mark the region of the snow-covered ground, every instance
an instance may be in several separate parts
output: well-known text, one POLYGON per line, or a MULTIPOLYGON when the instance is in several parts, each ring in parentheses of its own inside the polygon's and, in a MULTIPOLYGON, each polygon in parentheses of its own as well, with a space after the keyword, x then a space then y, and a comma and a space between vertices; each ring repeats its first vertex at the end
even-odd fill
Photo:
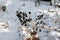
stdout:
MULTIPOLYGON (((6 11, 4 12, 0 9, 0 20, 1 22, 0 22, 0 40, 23 40, 24 37, 23 36, 28 34, 22 33, 22 31, 20 31, 20 34, 19 34, 18 29, 19 27, 21 27, 21 25, 20 22, 17 16, 16 16, 16 12, 18 10, 18 11, 26 12, 29 15, 28 13, 30 10, 33 13, 30 15, 30 18, 32 18, 33 21, 35 21, 35 17, 37 16, 39 11, 42 11, 44 13, 50 16, 48 16, 49 18, 47 20, 44 21, 46 23, 46 26, 54 26, 54 27, 56 26, 59 27, 60 25, 58 23, 56 24, 54 22, 57 19, 56 13, 55 12, 53 14, 50 12, 50 13, 48 13, 48 9, 55 10, 56 11, 56 8, 54 6, 51 6, 49 5, 49 2, 44 2, 44 1, 41 1, 41 3, 40 6, 35 7, 35 4, 34 1, 31 0, 8 0, 6 1, 6 0, 0 0, 0 5, 6 5, 7 7, 6 11), (7 28, 3 28, 6 27, 6 25, 9 26, 7 28), (25 6, 23 6, 25 4, 25 6), (4 24, 5 26, 3 26, 4 24), (6 2, 6 3, 5 2, 6 2), (20 34, 21 34, 21 35, 20 34), (24 34, 24 35, 23 34, 24 34), (19 35, 20 35, 20 36, 19 35)), ((43 32, 45 29, 42 29, 42 32, 37 34, 40 35, 40 38, 41 40, 52 40, 52 39, 49 39, 49 37, 51 38, 52 37, 54 36, 54 37, 56 38, 56 40, 58 40, 57 37, 55 37, 55 34, 52 33, 55 33, 60 35, 60 33, 57 33, 55 31, 54 32, 52 31, 50 33, 47 34, 46 32, 43 32), (44 36, 44 35, 49 35, 49 37, 48 36, 44 36), (51 36, 52 34, 53 36, 51 36), (50 35, 49 35, 50 34, 50 35)), ((44 17, 46 17, 46 15, 44 17)), ((59 22, 59 21, 58 22, 59 22)), ((24 31, 23 31, 24 32, 24 31)))

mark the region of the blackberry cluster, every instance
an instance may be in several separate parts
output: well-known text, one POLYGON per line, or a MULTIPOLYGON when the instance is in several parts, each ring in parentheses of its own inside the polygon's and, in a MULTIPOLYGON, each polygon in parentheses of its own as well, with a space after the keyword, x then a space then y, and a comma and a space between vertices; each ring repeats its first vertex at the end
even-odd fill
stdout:
MULTIPOLYGON (((19 19, 21 23, 21 25, 24 25, 24 23, 26 27, 27 26, 26 23, 31 21, 33 19, 30 18, 26 19, 26 17, 28 17, 27 13, 25 12, 20 12, 16 11, 17 15, 16 15, 19 19)), ((28 13, 31 14, 31 12, 28 13)))

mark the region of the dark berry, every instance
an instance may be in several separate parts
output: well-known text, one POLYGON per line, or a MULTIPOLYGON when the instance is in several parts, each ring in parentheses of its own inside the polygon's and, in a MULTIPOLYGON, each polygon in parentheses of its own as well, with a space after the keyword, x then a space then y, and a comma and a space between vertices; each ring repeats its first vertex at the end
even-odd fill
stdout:
POLYGON ((38 25, 40 23, 38 22, 35 24, 38 25))
POLYGON ((24 25, 27 26, 27 24, 24 25))
POLYGON ((15 12, 18 13, 18 11, 15 12))
POLYGON ((5 11, 6 10, 6 6, 2 6, 2 10, 5 11))
POLYGON ((31 14, 31 12, 28 13, 31 14))
POLYGON ((39 29, 39 32, 41 32, 41 29, 39 29))
POLYGON ((25 18, 26 17, 23 17, 23 21, 25 18))

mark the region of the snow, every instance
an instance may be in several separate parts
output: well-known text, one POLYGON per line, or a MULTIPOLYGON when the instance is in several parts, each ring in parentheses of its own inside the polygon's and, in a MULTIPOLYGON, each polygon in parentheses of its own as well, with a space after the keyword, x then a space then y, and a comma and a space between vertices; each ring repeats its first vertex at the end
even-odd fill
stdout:
MULTIPOLYGON (((18 11, 26 12, 29 15, 28 13, 30 11, 33 13, 30 15, 30 18, 32 18, 33 19, 33 22, 36 21, 35 19, 37 15, 39 15, 39 12, 44 12, 42 14, 44 13, 47 14, 47 17, 50 17, 48 19, 44 20, 45 23, 47 24, 45 25, 47 27, 47 26, 56 27, 56 25, 57 25, 58 28, 60 26, 54 23, 56 20, 57 19, 56 13, 54 12, 54 13, 51 13, 51 12, 47 13, 48 12, 48 9, 51 9, 50 11, 54 10, 55 11, 56 10, 54 6, 51 6, 49 5, 49 2, 43 2, 41 1, 41 5, 40 6, 35 7, 34 1, 28 1, 27 0, 25 1, 25 0, 0 0, 0 5, 6 5, 7 6, 7 8, 5 12, 1 11, 1 9, 0 9, 0 18, 1 20, 0 20, 1 22, 0 22, 0 40, 25 40, 23 38, 30 37, 30 35, 29 32, 25 31, 25 29, 23 28, 24 30, 21 30, 21 28, 18 27, 22 27, 18 18, 17 18, 17 16, 16 16, 16 11, 18 10, 18 11), (7 25, 8 27, 5 30, 4 27, 7 25), (25 4, 25 6, 22 5, 25 4), (5 26, 2 26, 4 24, 5 26), (21 31, 18 31, 18 30, 21 30, 21 31), (21 35, 19 36, 19 35, 21 35), (3 22, 2 22, 3 21, 3 22)), ((38 35, 37 36, 39 35, 40 37, 39 38, 41 38, 41 40, 50 40, 50 39, 48 39, 50 35, 52 35, 51 37, 53 37, 54 36, 55 37, 56 34, 58 36, 60 37, 60 33, 54 31, 52 31, 49 33, 43 32, 46 31, 46 29, 42 29, 42 32, 38 32, 38 35), (49 35, 49 36, 46 36, 46 35, 49 35), (50 34, 50 35, 49 35, 50 34)), ((58 38, 56 37, 56 40, 58 40, 58 38)), ((43 16, 46 17, 46 15, 43 16)), ((31 25, 32 26, 32 24, 31 25)), ((43 20, 43 19, 42 19, 43 20)), ((30 28, 30 27, 29 27, 30 28)), ((31 29, 30 30, 31 30, 31 29)))

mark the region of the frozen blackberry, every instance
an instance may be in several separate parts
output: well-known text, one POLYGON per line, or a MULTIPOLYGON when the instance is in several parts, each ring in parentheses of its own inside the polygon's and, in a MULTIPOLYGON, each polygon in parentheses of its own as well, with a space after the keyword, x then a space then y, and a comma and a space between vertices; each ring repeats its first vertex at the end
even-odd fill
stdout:
POLYGON ((29 13, 30 14, 31 14, 30 10, 29 13))
POLYGON ((39 29, 39 32, 41 32, 41 29, 39 29))
POLYGON ((36 23, 39 24, 39 22, 36 23))
POLYGON ((21 18, 20 14, 17 14, 18 19, 20 16, 21 18))
POLYGON ((22 16, 27 17, 27 14, 25 13, 22 14, 24 15, 22 16))
POLYGON ((22 20, 19 21, 22 22, 22 20))
POLYGON ((23 21, 25 18, 26 17, 23 17, 23 21))
POLYGON ((27 21, 26 20, 22 20, 22 22, 24 25, 27 21))
POLYGON ((42 21, 39 23, 42 24, 44 22, 42 21))
POLYGON ((27 26, 27 24, 24 25, 27 26))
POLYGON ((25 15, 24 11, 23 13, 22 13, 24 17, 25 15))
POLYGON ((28 19, 24 19, 27 21, 28 21, 28 19))
POLYGON ((19 12, 19 14, 22 14, 22 12, 19 12))
POLYGON ((6 11, 6 6, 2 6, 2 10, 5 11, 6 11))
POLYGON ((15 12, 18 13, 18 11, 15 12))
POLYGON ((39 18, 37 19, 42 19, 43 18, 43 14, 41 15, 36 16, 39 18))

